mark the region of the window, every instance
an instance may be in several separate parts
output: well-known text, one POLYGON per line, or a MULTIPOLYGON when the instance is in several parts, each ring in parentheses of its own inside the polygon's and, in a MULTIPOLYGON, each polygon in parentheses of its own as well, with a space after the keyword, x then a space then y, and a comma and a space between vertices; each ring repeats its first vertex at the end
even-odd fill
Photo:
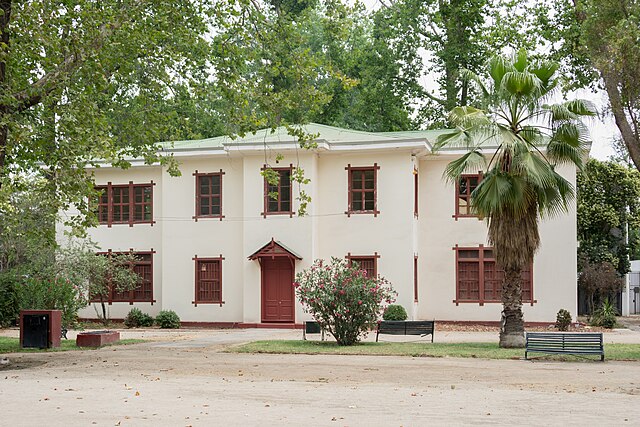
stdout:
POLYGON ((380 213, 377 209, 377 171, 380 167, 375 163, 372 167, 352 167, 349 165, 345 168, 348 172, 348 204, 347 215, 367 213, 376 215, 380 213))
POLYGON ((199 258, 194 256, 195 264, 195 294, 194 305, 213 303, 222 305, 224 302, 222 299, 222 260, 225 259, 221 256, 216 258, 199 258))
POLYGON ((414 256, 413 265, 413 269, 414 289, 414 302, 418 302, 418 256, 414 256))
POLYGON ((418 219, 419 201, 419 180, 418 173, 417 169, 414 168, 413 172, 414 176, 414 217, 418 219))
MULTIPOLYGON (((456 275, 457 284, 456 289, 456 304, 463 302, 485 303, 497 303, 501 302, 502 283, 504 276, 503 270, 497 268, 492 249, 480 246, 476 248, 455 248, 457 268, 456 275)), ((532 265, 522 272, 522 301, 533 304, 533 290, 532 265)))
POLYGON ((196 221, 200 218, 219 218, 221 221, 224 216, 222 214, 222 175, 225 173, 220 170, 220 172, 212 173, 201 173, 195 172, 194 175, 196 178, 196 213, 194 217, 196 221))
POLYGON ((107 224, 109 227, 114 224, 128 224, 132 226, 137 223, 153 223, 153 182, 146 184, 135 184, 131 183, 123 185, 113 185, 110 183, 105 186, 97 186, 95 189, 102 192, 96 204, 98 220, 100 224, 107 224))
POLYGON ((267 215, 282 214, 286 214, 293 215, 292 202, 292 193, 291 178, 293 167, 291 166, 287 168, 269 168, 265 166, 262 170, 270 169, 277 173, 279 179, 276 185, 268 184, 266 177, 264 180, 264 210, 262 214, 265 218, 267 215))
POLYGON ((360 256, 355 256, 350 254, 347 255, 348 265, 351 266, 357 263, 358 269, 365 270, 368 277, 377 277, 377 260, 380 256, 376 253, 374 255, 360 256))
POLYGON ((456 186, 456 209, 454 217, 473 217, 477 216, 472 212, 470 201, 471 203, 471 194, 477 187, 481 179, 481 174, 475 174, 471 175, 462 175, 456 186))
MULTIPOLYGON (((140 277, 138 284, 133 290, 120 292, 112 288, 109 292, 108 303, 119 302, 128 302, 132 304, 135 302, 156 302, 153 298, 153 263, 152 258, 153 252, 133 252, 136 259, 131 265, 131 269, 140 277)), ((116 252, 99 253, 106 256, 121 254, 116 252)), ((97 301, 92 298, 92 303, 97 301)))

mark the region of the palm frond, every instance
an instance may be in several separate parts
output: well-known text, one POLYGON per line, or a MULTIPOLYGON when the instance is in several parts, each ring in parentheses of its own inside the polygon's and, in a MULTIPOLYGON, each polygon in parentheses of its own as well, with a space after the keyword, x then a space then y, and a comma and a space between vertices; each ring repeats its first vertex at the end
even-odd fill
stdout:
POLYGON ((538 61, 530 66, 528 71, 536 75, 540 80, 545 87, 550 88, 552 85, 555 86, 555 81, 550 81, 556 72, 559 68, 559 64, 555 61, 543 60, 542 61, 538 61))
POLYGON ((512 63, 505 57, 497 55, 489 59, 488 64, 489 73, 492 78, 494 82, 494 87, 499 88, 504 77, 506 73, 516 71, 512 63))
POLYGON ((456 183, 459 180, 461 175, 467 172, 477 173, 478 171, 486 169, 486 160, 484 156, 480 151, 473 150, 466 153, 459 158, 448 163, 442 175, 450 182, 456 183))
POLYGON ((494 168, 484 176, 481 182, 471 195, 472 203, 472 207, 480 216, 489 217, 507 211, 512 212, 518 215, 523 215, 526 211, 529 204, 529 196, 527 198, 526 183, 522 178, 515 175, 501 172, 494 168))
POLYGON ((489 97, 490 93, 486 86, 480 77, 475 73, 467 69, 460 69, 460 76, 462 80, 473 83, 480 91, 484 97, 489 97))
POLYGON ((558 164, 575 164, 578 170, 582 170, 584 166, 584 162, 583 159, 587 156, 588 152, 587 150, 581 147, 575 147, 563 141, 555 140, 551 140, 547 146, 547 155, 550 160, 558 164))
POLYGON ((597 109, 591 101, 579 99, 567 101, 563 104, 568 110, 577 116, 595 116, 597 113, 597 109))
POLYGON ((449 122, 455 126, 463 128, 469 128, 488 125, 492 122, 484 111, 470 106, 459 106, 452 109, 448 116, 449 122))
POLYGON ((528 55, 527 51, 524 49, 520 49, 514 56, 513 61, 513 65, 516 70, 520 72, 523 72, 527 68, 529 64, 528 55))
POLYGON ((554 185, 546 188, 539 188, 537 192, 538 204, 541 216, 546 217, 556 216, 567 212, 569 204, 574 200, 575 194, 575 190, 572 184, 554 170, 554 185))
POLYGON ((433 147, 433 151, 437 151, 441 149, 445 146, 456 147, 465 146, 469 146, 471 143, 471 137, 468 132, 460 128, 456 128, 455 130, 442 134, 437 137, 436 142, 433 147))
POLYGON ((530 97, 535 97, 541 93, 541 81, 536 75, 526 71, 522 72, 516 72, 507 72, 504 76, 501 82, 501 88, 510 94, 519 96, 530 97))
POLYGON ((543 188, 553 186, 555 180, 553 171, 547 161, 528 149, 520 151, 514 159, 514 170, 519 174, 534 187, 539 187, 543 188))

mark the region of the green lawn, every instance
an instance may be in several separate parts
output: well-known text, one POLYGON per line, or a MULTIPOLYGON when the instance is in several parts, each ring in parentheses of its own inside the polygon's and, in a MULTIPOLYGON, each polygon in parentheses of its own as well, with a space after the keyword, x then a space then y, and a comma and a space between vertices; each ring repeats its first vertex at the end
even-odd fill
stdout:
MULTIPOLYGON (((77 347, 75 341, 76 340, 68 340, 62 339, 61 343, 61 347, 48 349, 34 349, 30 348, 26 349, 21 349, 19 345, 19 338, 0 337, 0 354, 4 353, 25 352, 54 352, 63 351, 86 350, 90 350, 95 348, 81 347, 77 347)), ((141 339, 124 339, 110 345, 124 345, 140 343, 146 341, 141 339)))
MULTIPOLYGON (((381 342, 377 343, 369 342, 362 343, 352 346, 339 346, 334 342, 327 342, 295 340, 275 340, 271 341, 257 341, 233 347, 227 351, 241 353, 305 354, 375 355, 391 355, 421 357, 465 357, 491 359, 519 359, 524 357, 524 349, 502 349, 498 347, 498 343, 403 343, 381 342)), ((605 344, 605 360, 640 360, 640 344, 605 344)), ((571 356, 550 356, 538 353, 531 353, 530 357, 560 360, 580 360, 571 356)), ((599 357, 590 357, 590 359, 599 360, 599 357)))

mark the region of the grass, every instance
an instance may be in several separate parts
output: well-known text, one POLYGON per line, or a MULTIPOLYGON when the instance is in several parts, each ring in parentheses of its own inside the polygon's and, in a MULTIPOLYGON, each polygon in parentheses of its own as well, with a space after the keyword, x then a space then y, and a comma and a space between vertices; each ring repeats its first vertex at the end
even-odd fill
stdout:
MULTIPOLYGON (((6 353, 29 352, 56 352, 65 351, 88 350, 95 349, 92 347, 80 347, 76 346, 75 340, 62 340, 60 348, 42 349, 29 348, 23 349, 20 348, 19 338, 5 337, 0 337, 0 354, 6 353)), ((124 339, 115 343, 106 345, 109 346, 126 345, 140 343, 146 341, 141 339, 124 339)))
MULTIPOLYGON (((339 346, 334 342, 307 341, 297 340, 274 340, 270 341, 257 341, 229 348, 229 352, 246 353, 301 354, 367 355, 387 355, 421 357, 449 357, 495 359, 519 359, 524 357, 524 349, 502 349, 498 347, 498 343, 426 343, 366 342, 351 346, 339 346)), ((640 344, 605 344, 605 360, 640 360, 640 344)), ((564 356, 546 355, 539 353, 532 353, 530 357, 558 360, 580 360, 572 356, 564 356)), ((599 361, 599 356, 590 358, 599 361)))

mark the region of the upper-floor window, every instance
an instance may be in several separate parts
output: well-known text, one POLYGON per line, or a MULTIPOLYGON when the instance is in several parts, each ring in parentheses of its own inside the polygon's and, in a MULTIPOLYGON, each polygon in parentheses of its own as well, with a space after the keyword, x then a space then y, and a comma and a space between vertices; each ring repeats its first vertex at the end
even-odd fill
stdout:
MULTIPOLYGON (((457 266, 456 277, 456 303, 464 302, 485 303, 500 303, 504 271, 497 267, 492 248, 482 247, 474 248, 456 248, 456 262, 457 266)), ((533 303, 533 289, 532 266, 522 271, 522 280, 521 285, 523 302, 533 303)))
POLYGON ((377 215, 379 212, 377 208, 377 173, 379 166, 375 163, 373 166, 365 167, 353 167, 349 165, 345 168, 348 172, 348 204, 347 215, 367 213, 377 215))
POLYGON ((263 216, 278 214, 286 214, 293 215, 292 198, 292 191, 291 178, 293 166, 285 168, 268 168, 277 174, 278 178, 278 183, 269 183, 266 177, 264 179, 264 207, 263 216))
POLYGON ((356 265, 360 269, 365 271, 368 277, 377 277, 377 260, 380 256, 376 253, 373 255, 351 255, 350 252, 347 256, 348 264, 350 267, 356 265))
POLYGON ((197 171, 193 174, 196 178, 196 210, 195 219, 202 218, 223 218, 222 211, 222 176, 225 172, 207 173, 198 173, 197 171))
POLYGON ((110 226, 113 224, 128 224, 131 226, 136 223, 153 223, 153 182, 146 184, 133 184, 131 181, 129 184, 119 185, 114 185, 110 183, 105 186, 97 186, 95 189, 102 192, 98 200, 97 207, 97 214, 99 223, 110 226))
MULTIPOLYGON (((107 299, 109 304, 116 302, 128 302, 132 304, 135 302, 155 302, 153 298, 153 252, 133 252, 134 259, 131 263, 130 267, 139 277, 138 283, 134 289, 121 291, 113 287, 109 287, 109 293, 107 299)), ((106 252, 98 254, 105 256, 117 255, 123 253, 117 252, 106 252)), ((95 302, 100 300, 92 296, 91 300, 95 302)))
POLYGON ((481 174, 466 174, 461 176, 456 186, 456 206, 455 217, 472 217, 476 216, 473 212, 471 206, 471 194, 478 186, 481 180, 481 174))

